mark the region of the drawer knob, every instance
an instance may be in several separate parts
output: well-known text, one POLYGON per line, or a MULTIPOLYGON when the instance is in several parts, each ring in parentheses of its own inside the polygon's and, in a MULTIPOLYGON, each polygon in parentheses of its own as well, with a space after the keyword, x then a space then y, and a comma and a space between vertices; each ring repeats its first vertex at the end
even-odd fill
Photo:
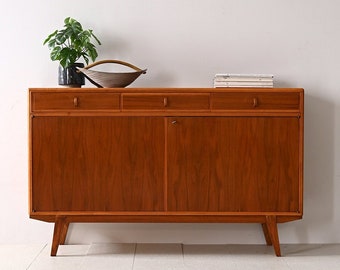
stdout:
POLYGON ((78 97, 74 97, 73 101, 74 107, 78 107, 79 103, 78 101, 78 97))
POLYGON ((168 101, 167 97, 164 97, 163 101, 164 107, 167 107, 168 103, 168 101))
POLYGON ((253 106, 255 109, 258 105, 258 100, 255 96, 255 98, 253 98, 253 106))

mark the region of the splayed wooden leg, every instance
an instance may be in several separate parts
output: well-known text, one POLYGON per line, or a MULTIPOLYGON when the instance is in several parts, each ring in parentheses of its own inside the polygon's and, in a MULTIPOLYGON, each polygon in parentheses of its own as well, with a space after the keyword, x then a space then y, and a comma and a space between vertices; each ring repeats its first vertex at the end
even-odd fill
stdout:
POLYGON ((266 223, 262 223, 262 225, 261 223, 264 235, 267 245, 271 246, 272 244, 272 243, 269 233, 268 228, 266 223))
POLYGON ((267 243, 268 243, 267 237, 270 239, 269 240, 269 242, 272 243, 276 256, 280 257, 281 255, 279 239, 278 232, 277 224, 276 220, 276 216, 266 216, 266 225, 264 231, 267 243), (267 236, 266 237, 266 234, 267 232, 267 236))
POLYGON ((53 237, 52 245, 51 250, 51 256, 56 256, 58 250, 59 244, 64 244, 66 237, 69 224, 69 222, 67 221, 65 216, 57 216, 55 221, 53 237))
POLYGON ((59 244, 64 245, 65 243, 66 238, 68 230, 69 224, 69 222, 65 221, 65 222, 62 227, 61 229, 60 242, 59 244))

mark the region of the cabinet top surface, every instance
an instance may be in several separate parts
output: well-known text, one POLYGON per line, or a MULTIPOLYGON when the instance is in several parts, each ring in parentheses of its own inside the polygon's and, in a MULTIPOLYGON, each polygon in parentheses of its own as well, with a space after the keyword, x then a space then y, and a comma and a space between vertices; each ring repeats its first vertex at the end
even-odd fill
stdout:
POLYGON ((130 93, 142 93, 173 92, 177 93, 192 92, 199 93, 199 92, 203 93, 220 92, 302 92, 305 90, 302 88, 242 88, 238 87, 234 88, 235 87, 221 88, 199 88, 189 87, 191 88, 179 87, 175 88, 175 87, 164 88, 160 87, 146 88, 84 88, 62 88, 29 88, 29 92, 39 92, 43 91, 50 92, 99 92, 97 93, 103 92, 130 93))

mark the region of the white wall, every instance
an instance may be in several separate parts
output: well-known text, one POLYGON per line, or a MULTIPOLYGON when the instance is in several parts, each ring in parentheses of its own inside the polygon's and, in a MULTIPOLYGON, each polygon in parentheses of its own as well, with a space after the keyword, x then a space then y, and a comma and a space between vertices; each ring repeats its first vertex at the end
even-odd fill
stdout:
MULTIPOLYGON (((99 49, 99 59, 118 59, 130 62, 142 68, 148 68, 148 73, 139 78, 132 86, 189 87, 211 87, 214 73, 225 72, 250 73, 274 73, 277 87, 302 87, 306 89, 305 110, 305 211, 304 220, 279 225, 281 243, 340 243, 340 80, 340 18, 339 13, 340 1, 334 0, 154 0, 91 0, 75 1, 17 0, 2 6, 0 13, 1 52, 0 69, 1 79, 0 104, 0 243, 18 243, 51 242, 53 225, 28 219, 27 172, 28 168, 27 153, 27 88, 56 86, 56 72, 58 64, 49 60, 49 50, 41 44, 49 33, 62 26, 63 19, 68 16, 78 19, 86 29, 91 27, 104 44, 99 49)), ((79 224, 71 226, 68 238, 68 243, 115 242, 251 243, 264 243, 260 226, 256 224, 79 224)))

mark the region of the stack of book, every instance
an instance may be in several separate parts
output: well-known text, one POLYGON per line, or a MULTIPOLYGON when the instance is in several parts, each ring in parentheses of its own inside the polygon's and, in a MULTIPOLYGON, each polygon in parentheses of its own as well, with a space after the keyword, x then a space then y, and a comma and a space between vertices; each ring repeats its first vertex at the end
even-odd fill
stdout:
POLYGON ((220 87, 273 87, 273 75, 271 74, 216 74, 214 78, 214 86, 215 88, 220 87))

